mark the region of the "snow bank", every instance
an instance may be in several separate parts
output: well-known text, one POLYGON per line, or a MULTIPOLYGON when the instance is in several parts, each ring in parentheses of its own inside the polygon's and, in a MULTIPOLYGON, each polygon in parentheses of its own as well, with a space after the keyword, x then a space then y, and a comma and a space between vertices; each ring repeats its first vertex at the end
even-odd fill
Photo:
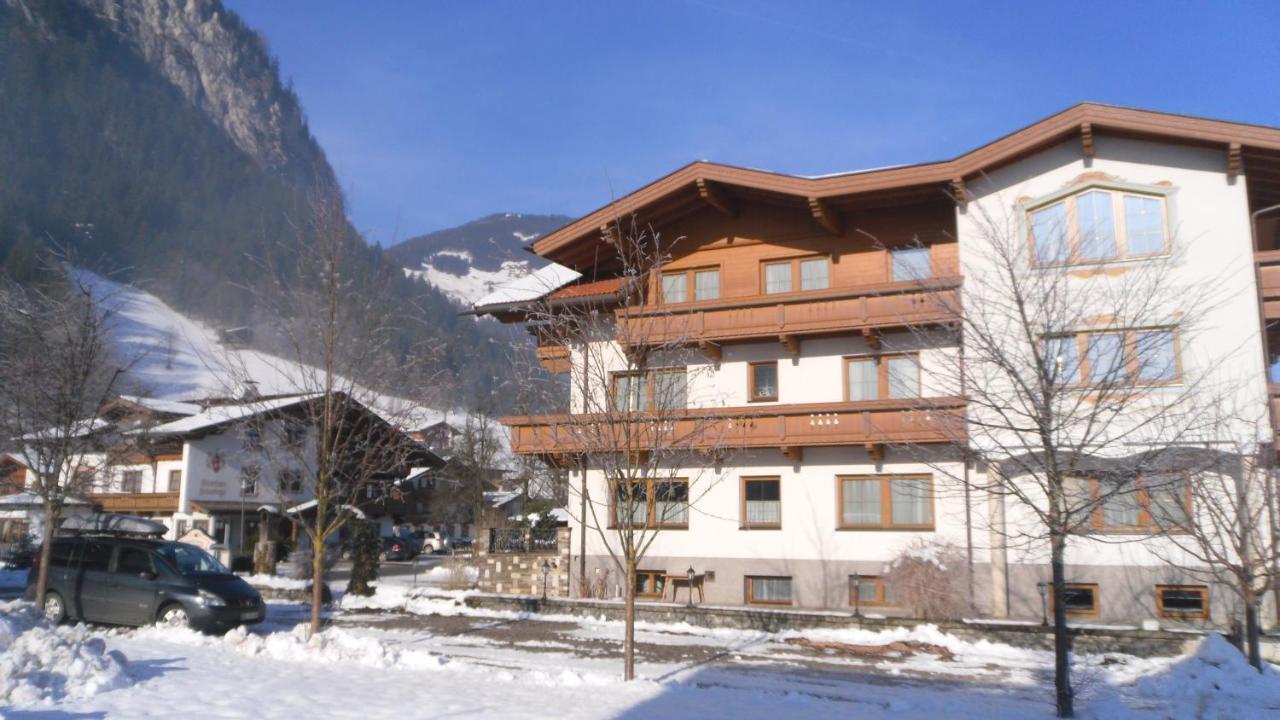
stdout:
POLYGON ((92 636, 83 625, 52 627, 31 603, 15 601, 0 605, 0 704, 28 705, 36 702, 52 703, 66 698, 87 699, 105 691, 127 686, 132 682, 126 671, 127 661, 119 652, 107 650, 103 639, 92 636))
POLYGON ((1267 663, 1261 673, 1249 665, 1245 657, 1220 635, 1213 633, 1203 639, 1195 651, 1158 672, 1138 679, 1134 685, 1134 693, 1141 697, 1167 703, 1171 719, 1252 717, 1262 717, 1270 712, 1280 714, 1280 673, 1267 663))
POLYGON ((250 586, 283 590, 305 590, 311 586, 311 581, 306 579, 289 578, 260 574, 240 574, 241 578, 245 580, 250 586))

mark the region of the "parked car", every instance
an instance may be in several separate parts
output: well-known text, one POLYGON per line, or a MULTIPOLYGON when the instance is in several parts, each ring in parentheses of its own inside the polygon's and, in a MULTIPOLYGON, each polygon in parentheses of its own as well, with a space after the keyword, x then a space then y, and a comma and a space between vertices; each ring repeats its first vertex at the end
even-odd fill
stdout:
POLYGON ((422 552, 427 553, 440 553, 447 552, 452 546, 452 542, 448 536, 442 533, 433 531, 422 532, 422 552))
POLYGON ((383 548, 379 559, 383 561, 402 561, 411 560, 419 554, 419 546, 417 542, 410 541, 400 537, 383 537, 383 548))
MULTIPOLYGON (((123 625, 161 624, 192 627, 203 631, 226 631, 236 626, 261 622, 265 616, 265 605, 259 593, 202 549, 182 543, 130 537, 80 536, 53 539, 44 609, 46 617, 55 623, 76 620, 123 625)), ((38 567, 28 576, 28 590, 33 593, 38 567)))
POLYGON ((0 554, 0 569, 18 570, 31 568, 35 560, 35 548, 28 545, 17 545, 7 550, 0 554))
POLYGON ((466 536, 462 536, 457 538, 453 539, 452 544, 455 549, 468 549, 472 546, 474 542, 473 538, 466 536))

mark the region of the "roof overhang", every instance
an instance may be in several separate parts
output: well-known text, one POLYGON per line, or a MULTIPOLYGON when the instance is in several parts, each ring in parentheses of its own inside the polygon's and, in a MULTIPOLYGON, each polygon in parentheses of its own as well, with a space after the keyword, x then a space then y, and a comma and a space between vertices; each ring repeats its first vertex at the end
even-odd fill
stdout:
MULTIPOLYGON (((1231 172, 1232 162, 1242 166, 1252 160, 1280 167, 1280 128, 1083 102, 950 160, 817 177, 796 176, 702 161, 693 162, 533 242, 532 248, 537 254, 580 271, 588 269, 602 252, 600 244, 583 242, 600 237, 603 229, 634 214, 644 213, 643 221, 657 224, 702 206, 732 212, 731 199, 721 190, 732 187, 734 193, 765 194, 809 205, 817 218, 824 203, 842 204, 867 193, 890 196, 921 189, 931 192, 963 185, 964 179, 1008 163, 1073 136, 1080 136, 1086 152, 1091 152, 1094 133, 1168 140, 1224 148, 1224 171, 1231 172)), ((1251 190, 1280 195, 1280 176, 1267 176, 1251 183, 1251 190)))

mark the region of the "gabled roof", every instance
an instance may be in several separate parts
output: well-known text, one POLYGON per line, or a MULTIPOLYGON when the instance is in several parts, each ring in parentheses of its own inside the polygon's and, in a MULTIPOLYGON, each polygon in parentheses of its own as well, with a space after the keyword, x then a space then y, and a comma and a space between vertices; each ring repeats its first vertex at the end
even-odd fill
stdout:
MULTIPOLYGON (((535 253, 562 263, 575 263, 567 248, 599 235, 602 227, 676 195, 705 199, 714 205, 718 185, 798 197, 813 203, 865 193, 950 183, 1009 162, 1074 135, 1091 135, 1100 131, 1111 134, 1164 138, 1204 145, 1238 146, 1247 157, 1249 151, 1264 153, 1268 162, 1280 162, 1280 128, 1217 120, 1091 103, 1081 103, 949 160, 814 177, 796 176, 702 161, 693 162, 535 241, 531 246, 535 253)), ((1276 180, 1274 190, 1280 193, 1280 180, 1276 180)), ((1228 163, 1224 152, 1224 171, 1228 163)))
POLYGON ((229 405, 213 406, 202 412, 151 428, 147 432, 152 435, 182 435, 207 430, 220 425, 264 413, 272 412, 294 406, 321 396, 317 393, 264 400, 238 405, 229 405))
POLYGON ((579 272, 554 263, 537 270, 523 277, 497 287, 491 292, 478 300, 474 305, 476 311, 480 314, 484 311, 535 300, 576 280, 581 277, 579 272))

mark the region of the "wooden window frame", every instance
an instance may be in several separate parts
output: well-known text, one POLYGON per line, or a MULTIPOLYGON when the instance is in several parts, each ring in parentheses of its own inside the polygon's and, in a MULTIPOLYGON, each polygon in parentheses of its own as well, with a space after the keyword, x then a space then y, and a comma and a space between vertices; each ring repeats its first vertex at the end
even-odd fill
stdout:
POLYGON ((1024 205, 1027 239, 1031 253, 1030 257, 1033 267, 1042 268, 1085 266, 1148 259, 1168 256, 1171 251, 1169 195, 1157 189, 1147 191, 1140 188, 1122 187, 1106 183, 1089 183, 1074 187, 1066 191, 1024 205), (1103 192, 1108 194, 1111 204, 1116 254, 1112 257, 1093 259, 1083 259, 1080 255, 1081 236, 1078 221, 1077 198, 1091 192, 1103 192), (1160 203, 1163 246, 1159 252, 1149 253, 1130 253, 1127 223, 1124 206, 1125 198, 1129 196, 1156 200, 1160 203), (1067 249, 1066 259, 1059 261, 1040 261, 1037 251, 1032 218, 1034 213, 1048 208, 1059 203, 1064 203, 1066 222, 1065 228, 1067 249))
MULTIPOLYGON (((1091 608, 1087 610, 1080 610, 1068 608, 1064 610, 1065 614, 1072 617, 1096 617, 1100 616, 1100 592, 1098 583, 1064 583, 1063 587, 1064 591, 1068 589, 1088 589, 1092 592, 1093 604, 1091 608)), ((1050 611, 1054 611, 1054 594, 1050 585, 1049 591, 1050 611)))
POLYGON ((1046 334, 1041 336, 1042 345, 1051 339, 1075 337, 1077 375, 1074 382, 1062 382, 1061 387, 1085 389, 1103 387, 1155 387, 1181 384, 1183 376, 1180 335, 1177 326, 1157 326, 1046 334), (1108 383, 1090 381, 1088 350, 1090 337, 1100 335, 1118 335, 1122 335, 1122 349, 1124 363, 1128 377, 1108 383), (1173 354, 1173 377, 1166 380, 1144 380, 1139 377, 1141 365, 1137 344, 1137 334, 1165 332, 1172 336, 1173 354))
MULTIPOLYGON (((889 400, 890 385, 887 360, 897 358, 913 358, 916 364, 917 374, 916 378, 918 397, 924 397, 923 386, 923 370, 919 352, 896 352, 858 355, 850 355, 842 357, 843 385, 843 398, 845 402, 852 402, 848 368, 849 364, 853 362, 865 362, 870 361, 875 363, 877 375, 877 397, 872 400, 889 400)), ((870 402, 870 400, 861 400, 856 402, 870 402)))
POLYGON ((879 531, 936 531, 935 485, 932 475, 927 473, 905 473, 903 474, 845 474, 836 476, 836 530, 879 531), (892 524, 892 480, 926 480, 929 484, 929 510, 930 522, 925 524, 892 524), (881 483, 880 500, 881 524, 855 524, 845 523, 843 515, 844 485, 845 481, 872 481, 878 479, 881 483))
MULTIPOLYGON (((689 479, 682 477, 636 480, 628 481, 634 484, 643 484, 645 489, 646 515, 646 521, 643 526, 639 525, 633 526, 638 529, 688 530, 688 511, 686 511, 686 523, 657 523, 656 512, 656 498, 655 485, 669 483, 683 483, 686 487, 686 502, 691 508, 692 502, 688 498, 689 479)), ((623 529, 629 526, 619 522, 618 515, 617 492, 616 487, 611 489, 609 500, 610 505, 609 514, 611 529, 623 529)))
POLYGON ((707 265, 685 268, 661 269, 657 270, 658 279, 655 290, 655 305, 664 305, 680 306, 703 302, 714 302, 723 298, 723 274, 721 266, 717 265, 707 265), (705 300, 696 300, 696 273, 713 270, 718 273, 720 281, 720 290, 716 298, 705 300), (686 300, 676 303, 668 303, 663 295, 663 281, 666 276, 684 275, 686 300))
POLYGON ((758 273, 759 295, 768 297, 779 296, 786 296, 799 293, 811 293, 827 291, 833 287, 831 268, 833 263, 831 254, 817 253, 796 256, 765 258, 760 260, 758 273), (809 290, 802 290, 800 265, 802 261, 816 260, 823 259, 827 261, 827 274, 828 282, 827 287, 809 290), (769 293, 767 289, 766 266, 781 265, 790 264, 791 288, 785 292, 769 293))
POLYGON ((747 399, 749 403, 778 402, 780 395, 780 379, 779 362, 776 360, 758 361, 748 363, 748 395, 747 399), (772 396, 764 397, 756 397, 756 369, 764 366, 773 366, 775 373, 775 392, 772 396))
POLYGON ((856 601, 857 586, 855 584, 855 576, 851 574, 848 579, 849 591, 849 605, 852 607, 887 607, 888 603, 885 590, 884 577, 879 575, 858 574, 857 578, 862 581, 874 580, 876 588, 876 599, 873 601, 856 601))
POLYGON ((769 476, 740 476, 740 530, 782 530, 781 513, 782 496, 781 489, 781 477, 776 475, 769 476), (749 482, 761 482, 764 481, 773 481, 778 485, 779 521, 775 523, 751 524, 748 520, 746 487, 749 482))
POLYGON ((141 470, 125 470, 121 472, 121 492, 128 494, 138 494, 142 493, 142 484, 143 474, 141 470), (131 489, 131 480, 137 480, 132 485, 131 489))
POLYGON ((1155 588, 1156 608, 1158 618, 1173 619, 1180 619, 1205 620, 1209 618, 1209 609, 1210 597, 1208 585, 1200 585, 1158 584, 1155 588), (1202 606, 1200 612, 1189 612, 1177 610, 1165 610, 1163 592, 1168 590, 1183 591, 1193 591, 1200 594, 1202 606))
POLYGON ((635 571, 637 579, 641 576, 649 576, 651 586, 657 587, 661 580, 661 589, 655 593, 642 593, 635 589, 635 596, 637 599, 652 600, 661 600, 665 597, 666 579, 667 574, 665 570, 645 570, 639 569, 635 571))
POLYGON ((794 605, 794 582, 792 576, 764 575, 744 575, 744 600, 746 605, 762 606, 785 607, 794 605), (784 579, 791 583, 791 596, 787 601, 767 600, 757 600, 753 598, 752 589, 752 580, 779 580, 784 579))
MULTIPOLYGON (((1102 479, 1094 477, 1087 477, 1091 508, 1089 523, 1089 531, 1098 534, 1118 534, 1151 535, 1165 533, 1186 533, 1188 528, 1177 526, 1163 527, 1156 522, 1151 512, 1151 501, 1150 492, 1143 484, 1144 478, 1140 475, 1134 481, 1134 491, 1138 508, 1138 524, 1133 526, 1113 526, 1105 524, 1105 517, 1102 494, 1102 479)), ((1184 485, 1183 494, 1185 501, 1184 509, 1188 518, 1193 518, 1194 505, 1190 479, 1183 477, 1184 485)))

